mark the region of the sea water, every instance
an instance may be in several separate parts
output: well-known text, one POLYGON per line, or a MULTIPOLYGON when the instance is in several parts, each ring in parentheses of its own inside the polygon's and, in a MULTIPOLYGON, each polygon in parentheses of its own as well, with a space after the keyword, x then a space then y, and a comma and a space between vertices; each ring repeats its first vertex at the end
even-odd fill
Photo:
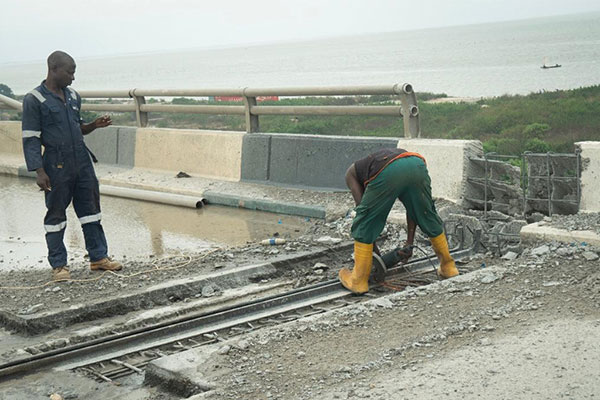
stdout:
MULTIPOLYGON (((577 88, 600 83, 600 13, 593 13, 506 22, 342 37, 308 41, 213 49, 195 49, 147 54, 136 54, 97 58, 77 58, 77 72, 73 88, 80 90, 128 89, 135 88, 154 89, 318 86, 353 85, 383 85, 410 82, 417 92, 445 93, 451 96, 483 97, 577 88), (539 68, 545 63, 562 67, 553 69, 539 68)), ((24 64, 0 64, 0 82, 8 85, 17 94, 23 94, 39 84, 46 74, 45 62, 24 64)), ((41 55, 31 54, 32 59, 41 55)))

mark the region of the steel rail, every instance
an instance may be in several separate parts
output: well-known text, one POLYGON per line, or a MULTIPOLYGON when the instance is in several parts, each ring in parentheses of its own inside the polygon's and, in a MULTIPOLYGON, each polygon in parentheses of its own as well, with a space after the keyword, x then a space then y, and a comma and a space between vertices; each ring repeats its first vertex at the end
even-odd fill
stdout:
MULTIPOLYGON (((331 280, 306 287, 228 307, 210 313, 199 313, 160 323, 150 327, 146 327, 116 334, 13 361, 0 365, 0 382, 9 379, 37 371, 43 367, 58 370, 68 370, 82 367, 103 361, 112 360, 127 354, 155 348, 159 346, 179 341, 277 315, 297 309, 351 296, 353 295, 341 286, 338 280, 331 280)), ((388 275, 405 274, 409 275, 425 271, 432 267, 431 257, 424 257, 389 270, 388 275)), ((472 254, 476 249, 476 245, 470 249, 453 251, 452 255, 457 259, 472 254)))

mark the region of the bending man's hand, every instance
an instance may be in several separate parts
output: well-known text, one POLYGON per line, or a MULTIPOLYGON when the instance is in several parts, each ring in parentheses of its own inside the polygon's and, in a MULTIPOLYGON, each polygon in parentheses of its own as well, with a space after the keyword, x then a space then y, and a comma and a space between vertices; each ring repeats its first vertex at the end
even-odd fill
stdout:
POLYGON ((400 262, 404 264, 408 261, 408 259, 412 257, 413 253, 413 246, 405 242, 403 247, 397 250, 397 253, 400 257, 400 262))

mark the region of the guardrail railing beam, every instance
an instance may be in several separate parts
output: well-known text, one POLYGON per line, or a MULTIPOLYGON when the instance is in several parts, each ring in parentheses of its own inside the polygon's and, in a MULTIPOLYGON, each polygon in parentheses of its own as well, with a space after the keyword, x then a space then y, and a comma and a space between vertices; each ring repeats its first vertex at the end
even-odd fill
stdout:
POLYGON ((259 119, 258 115, 253 113, 253 108, 257 108, 257 98, 254 96, 250 96, 246 94, 248 88, 244 88, 243 92, 243 96, 245 112, 246 133, 254 133, 259 132, 259 119))
MULTIPOLYGON (((419 109, 412 85, 406 84, 333 87, 251 88, 157 89, 105 90, 83 90, 79 92, 82 98, 96 99, 101 98, 129 98, 133 101, 128 104, 110 104, 84 103, 81 110, 107 112, 135 112, 137 127, 146 127, 148 123, 148 112, 230 115, 245 115, 246 131, 250 133, 259 132, 259 115, 375 115, 398 116, 403 117, 404 136, 410 138, 420 137, 419 109), (361 106, 296 106, 260 105, 257 101, 260 96, 296 97, 311 96, 369 96, 380 95, 399 96, 401 105, 361 106), (243 106, 202 104, 190 105, 168 104, 146 104, 146 98, 150 96, 163 97, 237 97, 243 99, 243 106)), ((21 103, 13 99, 0 95, 0 106, 4 105, 10 109, 22 110, 21 103)))
POLYGON ((130 96, 133 98, 135 107, 136 122, 138 127, 146 127, 148 123, 148 112, 142 111, 142 107, 146 104, 145 97, 141 95, 136 94, 136 89, 132 89, 130 92, 130 96))

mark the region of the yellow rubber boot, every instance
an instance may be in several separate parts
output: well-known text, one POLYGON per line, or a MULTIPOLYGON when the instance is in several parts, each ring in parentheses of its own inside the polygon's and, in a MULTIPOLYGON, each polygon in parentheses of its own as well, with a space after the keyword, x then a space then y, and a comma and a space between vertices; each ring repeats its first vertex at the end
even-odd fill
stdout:
POLYGON ((444 279, 450 278, 459 275, 459 271, 456 267, 455 263, 449 252, 447 240, 444 231, 441 234, 435 237, 430 239, 432 246, 440 262, 440 266, 437 271, 438 276, 444 279))
POLYGON ((367 244, 356 241, 354 243, 354 269, 351 271, 346 268, 342 268, 339 272, 339 280, 345 288, 356 294, 362 294, 368 292, 369 288, 368 283, 369 276, 372 268, 372 262, 373 244, 367 244))

